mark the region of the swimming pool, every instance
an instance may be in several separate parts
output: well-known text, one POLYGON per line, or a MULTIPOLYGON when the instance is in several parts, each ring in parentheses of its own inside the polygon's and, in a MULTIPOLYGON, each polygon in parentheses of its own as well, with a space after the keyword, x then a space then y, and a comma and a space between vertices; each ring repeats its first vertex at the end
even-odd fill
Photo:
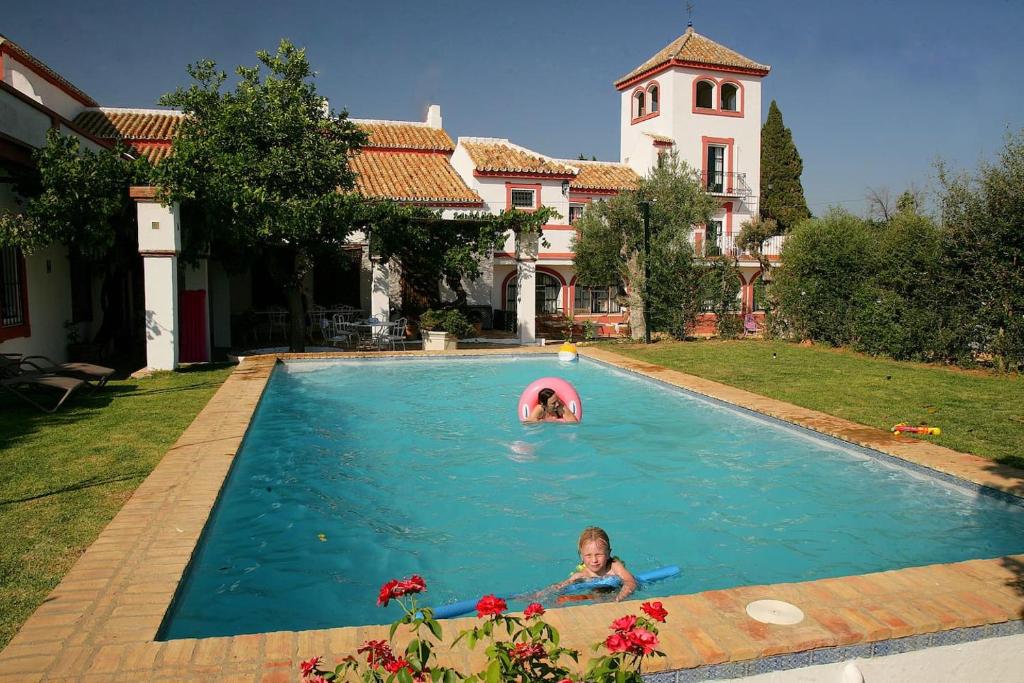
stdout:
POLYGON ((563 579, 575 563, 575 538, 583 527, 595 523, 609 530, 616 552, 635 570, 676 563, 684 569, 682 577, 654 586, 646 595, 681 593, 743 584, 794 581, 1020 552, 1024 543, 1024 510, 887 464, 841 444, 592 362, 567 366, 549 358, 489 358, 291 362, 274 373, 161 635, 167 639, 387 622, 398 612, 375 607, 376 591, 385 579, 419 573, 427 579, 429 601, 439 604, 487 592, 517 592, 563 579), (558 374, 574 382, 586 403, 587 419, 582 426, 519 425, 514 412, 519 390, 534 377, 558 374))

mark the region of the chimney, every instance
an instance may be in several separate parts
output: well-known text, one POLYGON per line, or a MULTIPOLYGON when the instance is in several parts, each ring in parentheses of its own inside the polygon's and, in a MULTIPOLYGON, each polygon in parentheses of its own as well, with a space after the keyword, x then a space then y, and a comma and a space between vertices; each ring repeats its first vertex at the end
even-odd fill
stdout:
POLYGON ((428 106, 426 118, 426 125, 433 128, 442 128, 442 121, 440 105, 432 104, 428 106))

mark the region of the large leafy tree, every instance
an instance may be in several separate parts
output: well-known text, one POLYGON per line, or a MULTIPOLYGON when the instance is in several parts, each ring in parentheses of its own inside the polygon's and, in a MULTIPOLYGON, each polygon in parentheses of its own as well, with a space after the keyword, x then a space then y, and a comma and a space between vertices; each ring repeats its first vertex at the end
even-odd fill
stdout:
POLYGON ((761 170, 760 187, 761 195, 760 212, 762 217, 776 220, 779 230, 787 232, 802 220, 810 217, 801 181, 803 162, 794 143, 791 130, 784 125, 782 113, 773 99, 761 134, 761 170))
POLYGON ((219 244, 234 251, 267 256, 271 275, 285 292, 291 317, 290 345, 293 350, 304 349, 304 316, 301 281, 312 266, 312 256, 319 250, 338 250, 347 236, 364 224, 359 199, 350 192, 356 180, 348 159, 365 141, 366 135, 341 112, 325 111, 325 99, 317 94, 310 66, 304 51, 283 39, 275 53, 257 52, 259 66, 237 68, 234 89, 226 89, 227 75, 208 59, 187 67, 193 83, 161 98, 161 104, 178 108, 186 115, 178 129, 173 155, 160 165, 156 179, 166 199, 196 206, 204 220, 193 222, 190 242, 193 248, 219 244))
POLYGON ((940 342, 947 356, 963 359, 973 358, 980 354, 990 356, 999 368, 1015 368, 1024 362, 1024 130, 1008 135, 1005 147, 994 164, 983 163, 974 177, 952 174, 940 166, 941 196, 942 256, 936 278, 940 287, 939 296, 944 308, 940 342))
POLYGON ((576 224, 577 235, 574 241, 575 261, 578 283, 593 286, 625 284, 628 290, 622 302, 629 306, 631 332, 636 339, 643 338, 648 323, 655 330, 664 330, 680 336, 696 314, 699 303, 698 285, 699 273, 695 270, 689 237, 694 225, 707 224, 718 207, 718 201, 704 191, 697 173, 673 154, 642 179, 637 190, 624 192, 607 201, 593 203, 576 224), (641 202, 649 202, 651 236, 650 245, 650 282, 644 282, 643 213, 641 202), (645 309, 650 313, 650 320, 645 319, 645 309))
POLYGON ((128 195, 130 185, 147 182, 152 169, 144 158, 132 159, 122 145, 93 151, 83 146, 79 138, 50 129, 45 145, 32 155, 36 168, 17 176, 15 186, 17 193, 26 199, 23 211, 0 213, 0 245, 15 246, 30 254, 55 243, 66 244, 70 258, 85 264, 102 278, 101 293, 102 322, 94 337, 94 343, 105 344, 119 335, 130 322, 124 318, 121 301, 124 276, 137 257, 135 207, 128 195))

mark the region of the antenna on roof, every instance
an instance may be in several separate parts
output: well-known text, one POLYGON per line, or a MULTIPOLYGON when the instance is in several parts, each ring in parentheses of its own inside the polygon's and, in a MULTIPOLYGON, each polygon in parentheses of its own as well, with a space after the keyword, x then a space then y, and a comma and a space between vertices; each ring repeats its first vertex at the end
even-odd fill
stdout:
POLYGON ((693 10, 694 6, 691 2, 687 2, 686 7, 688 15, 688 20, 687 27, 691 29, 693 25, 692 18, 693 10))

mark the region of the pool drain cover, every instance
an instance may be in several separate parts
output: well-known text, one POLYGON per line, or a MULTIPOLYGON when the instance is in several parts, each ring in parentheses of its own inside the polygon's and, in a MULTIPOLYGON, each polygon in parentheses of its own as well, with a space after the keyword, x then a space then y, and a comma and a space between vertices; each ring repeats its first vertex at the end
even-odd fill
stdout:
POLYGON ((760 622, 781 625, 791 625, 799 623, 804 619, 804 614, 801 609, 792 604, 776 600, 758 600, 750 603, 746 606, 746 612, 752 618, 760 622))

